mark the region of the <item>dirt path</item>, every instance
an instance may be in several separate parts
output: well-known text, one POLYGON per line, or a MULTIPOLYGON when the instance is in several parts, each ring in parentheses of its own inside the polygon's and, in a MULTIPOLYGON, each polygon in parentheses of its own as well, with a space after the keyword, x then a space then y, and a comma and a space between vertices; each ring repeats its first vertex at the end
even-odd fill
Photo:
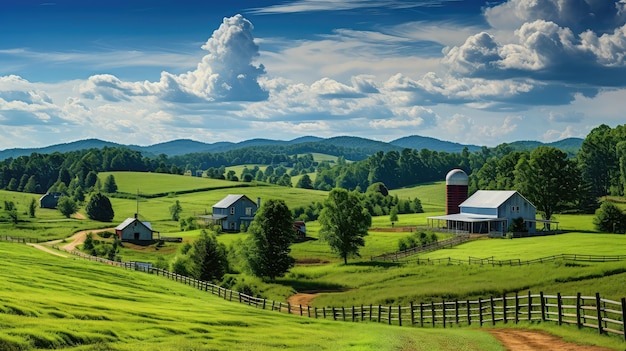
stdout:
MULTIPOLYGON (((76 233, 72 236, 68 238, 68 242, 64 243, 60 248, 65 251, 70 252, 75 250, 77 246, 82 244, 85 240, 88 233, 97 233, 101 232, 114 230, 114 228, 107 228, 103 229, 87 230, 80 231, 76 233)), ((49 253, 62 257, 68 257, 68 256, 53 250, 48 247, 49 246, 61 244, 63 240, 54 240, 39 244, 29 243, 28 245, 43 251, 49 253)))
POLYGON ((595 346, 581 345, 567 342, 556 336, 540 331, 520 329, 489 329, 488 331, 505 346, 508 351, 551 351, 555 350, 564 351, 614 351, 611 349, 595 346))

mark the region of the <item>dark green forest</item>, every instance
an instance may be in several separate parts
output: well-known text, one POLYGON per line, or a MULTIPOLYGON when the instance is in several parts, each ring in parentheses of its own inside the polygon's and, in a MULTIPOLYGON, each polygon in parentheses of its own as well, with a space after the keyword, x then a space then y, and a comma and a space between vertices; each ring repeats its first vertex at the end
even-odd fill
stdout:
POLYGON ((162 154, 155 157, 144 156, 141 152, 122 147, 103 147, 63 153, 39 154, 6 159, 0 162, 0 189, 33 193, 44 193, 51 189, 68 193, 85 191, 97 185, 97 173, 107 171, 132 171, 180 174, 190 170, 194 174, 201 170, 210 177, 239 181, 262 181, 281 185, 330 190, 336 187, 363 192, 373 184, 382 183, 389 190, 429 182, 443 180, 450 169, 461 168, 470 175, 470 193, 480 189, 518 190, 524 194, 540 193, 559 194, 560 203, 541 206, 549 200, 527 195, 549 219, 552 213, 564 211, 592 212, 598 207, 597 199, 606 195, 623 196, 626 184, 626 125, 612 127, 602 125, 593 129, 587 136, 576 154, 550 146, 540 146, 528 151, 508 144, 501 144, 494 148, 483 147, 479 150, 471 152, 466 148, 460 153, 438 152, 425 149, 419 150, 407 148, 401 150, 379 151, 370 155, 365 155, 365 150, 343 146, 308 143, 289 145, 251 147, 215 153, 196 153, 171 157, 162 154), (246 168, 242 174, 226 173, 224 167, 243 164, 269 165, 263 172, 259 167, 246 168), (339 156, 338 162, 315 162, 311 152, 316 152, 339 156), (291 176, 317 172, 314 183, 309 178, 292 185, 291 176))

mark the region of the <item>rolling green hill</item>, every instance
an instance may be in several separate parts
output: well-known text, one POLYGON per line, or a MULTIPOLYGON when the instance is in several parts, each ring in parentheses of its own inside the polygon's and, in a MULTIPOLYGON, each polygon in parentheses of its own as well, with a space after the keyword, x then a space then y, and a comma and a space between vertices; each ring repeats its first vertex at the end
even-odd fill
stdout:
POLYGON ((147 350, 317 350, 448 350, 463 344, 463 350, 502 350, 501 345, 486 332, 468 329, 413 329, 366 323, 358 324, 318 320, 253 308, 234 302, 228 302, 208 293, 152 275, 122 269, 93 262, 57 257, 23 245, 0 243, 0 279, 3 283, 0 292, 0 349, 6 351, 18 350, 23 351, 47 349, 136 351, 147 350))

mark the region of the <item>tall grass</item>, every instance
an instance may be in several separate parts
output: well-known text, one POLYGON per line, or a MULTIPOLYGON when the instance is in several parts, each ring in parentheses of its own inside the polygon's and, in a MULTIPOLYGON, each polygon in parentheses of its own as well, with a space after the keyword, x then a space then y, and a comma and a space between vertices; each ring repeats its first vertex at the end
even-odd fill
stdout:
POLYGON ((453 349, 474 350, 503 350, 500 344, 486 332, 468 329, 441 330, 404 328, 368 323, 358 324, 318 320, 257 309, 236 303, 230 303, 210 294, 155 276, 90 262, 59 258, 19 244, 0 243, 0 279, 3 283, 0 293, 0 350, 62 349, 67 350, 231 350, 235 349, 258 350, 390 350, 409 349, 448 350, 453 349))

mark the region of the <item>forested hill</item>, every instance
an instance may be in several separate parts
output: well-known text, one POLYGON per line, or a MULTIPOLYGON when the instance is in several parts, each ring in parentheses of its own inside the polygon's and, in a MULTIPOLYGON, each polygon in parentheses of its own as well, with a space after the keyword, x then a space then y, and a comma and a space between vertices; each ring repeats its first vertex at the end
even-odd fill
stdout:
MULTIPOLYGON (((32 153, 47 154, 58 152, 62 153, 95 148, 100 149, 106 146, 113 147, 125 147, 132 150, 141 152, 144 156, 153 157, 163 154, 169 157, 202 153, 221 153, 250 147, 259 148, 279 148, 289 154, 312 152, 328 153, 337 156, 342 156, 349 160, 356 160, 363 159, 379 151, 400 151, 405 148, 420 150, 425 149, 441 152, 461 152, 466 146, 470 152, 480 150, 480 146, 455 143, 428 137, 414 135, 387 142, 378 141, 364 138, 349 136, 334 137, 325 139, 312 136, 302 137, 287 141, 263 139, 252 139, 236 143, 226 142, 207 143, 185 139, 175 140, 148 146, 126 145, 95 139, 89 139, 37 148, 29 148, 9 149, 0 151, 0 160, 31 155, 32 153)), ((561 149, 569 154, 575 154, 582 143, 582 139, 570 138, 555 143, 547 144, 561 149)), ((539 142, 529 141, 522 141, 510 143, 516 149, 530 150, 544 144, 539 142)))

